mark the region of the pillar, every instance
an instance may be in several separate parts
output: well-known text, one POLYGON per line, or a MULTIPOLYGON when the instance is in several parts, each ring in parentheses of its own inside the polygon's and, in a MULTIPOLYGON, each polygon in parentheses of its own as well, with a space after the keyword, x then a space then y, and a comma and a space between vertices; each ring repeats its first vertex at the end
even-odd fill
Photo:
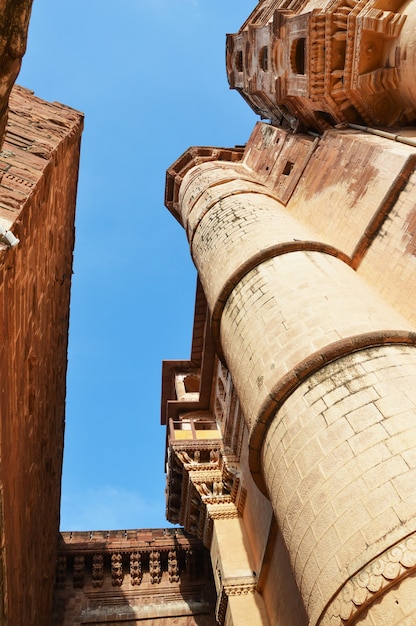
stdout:
POLYGON ((184 177, 179 190, 178 207, 211 312, 212 331, 217 352, 230 370, 250 433, 249 464, 255 482, 270 499, 289 552, 291 564, 311 624, 381 624, 374 600, 392 592, 388 626, 416 613, 410 581, 416 569, 416 498, 413 487, 416 474, 416 334, 408 322, 383 302, 353 270, 344 254, 320 240, 316 233, 294 220, 268 189, 259 184, 248 169, 241 164, 210 161, 193 167, 184 177))

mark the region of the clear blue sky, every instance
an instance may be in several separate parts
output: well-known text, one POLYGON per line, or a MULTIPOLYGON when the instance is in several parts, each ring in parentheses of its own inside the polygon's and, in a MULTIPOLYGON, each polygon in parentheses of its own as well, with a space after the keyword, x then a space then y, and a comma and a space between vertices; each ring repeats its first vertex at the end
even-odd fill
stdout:
POLYGON ((165 170, 190 145, 232 146, 246 142, 257 118, 237 93, 228 89, 225 70, 225 33, 236 31, 257 3, 253 0, 34 0, 28 46, 18 83, 30 88, 42 99, 62 102, 85 113, 77 208, 76 241, 72 293, 61 528, 65 530, 86 530, 164 527, 165 519, 164 429, 160 424, 161 360, 189 358, 196 278, 183 231, 163 206, 165 170))

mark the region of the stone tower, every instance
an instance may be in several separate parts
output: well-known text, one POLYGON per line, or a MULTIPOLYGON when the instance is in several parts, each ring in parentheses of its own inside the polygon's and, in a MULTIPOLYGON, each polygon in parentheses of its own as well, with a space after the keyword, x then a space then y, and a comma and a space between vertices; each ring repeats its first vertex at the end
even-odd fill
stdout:
POLYGON ((416 129, 410 125, 416 114, 414 41, 416 10, 412 3, 360 2, 285 2, 261 1, 238 33, 227 37, 227 69, 230 83, 268 123, 257 123, 244 149, 191 148, 167 170, 166 205, 185 228, 199 277, 191 360, 164 363, 161 419, 168 427, 168 518, 200 537, 210 550, 218 597, 217 618, 220 624, 270 624, 274 626, 411 624, 416 622, 416 395, 415 223, 416 208, 416 129))

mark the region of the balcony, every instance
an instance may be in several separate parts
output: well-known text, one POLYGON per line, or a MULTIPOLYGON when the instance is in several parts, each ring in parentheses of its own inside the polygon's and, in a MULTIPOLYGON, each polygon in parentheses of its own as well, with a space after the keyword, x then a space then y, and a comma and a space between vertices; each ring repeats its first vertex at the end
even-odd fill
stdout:
POLYGON ((216 421, 207 417, 197 417, 178 420, 169 419, 170 440, 186 440, 190 441, 201 440, 217 440, 221 439, 221 432, 218 428, 216 421))

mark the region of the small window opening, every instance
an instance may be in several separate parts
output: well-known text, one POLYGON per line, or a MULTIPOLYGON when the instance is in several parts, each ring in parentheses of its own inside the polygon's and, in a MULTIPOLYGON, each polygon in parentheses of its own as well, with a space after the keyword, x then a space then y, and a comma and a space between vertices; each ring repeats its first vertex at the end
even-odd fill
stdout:
POLYGON ((282 173, 285 176, 289 176, 293 170, 294 164, 293 162, 287 161, 287 163, 286 163, 282 173))
POLYGON ((242 50, 238 50, 236 54, 235 61, 236 70, 239 72, 242 72, 243 70, 243 54, 242 50))
POLYGON ((188 393, 194 393, 199 392, 199 377, 195 375, 187 375, 184 379, 185 392, 188 393))
POLYGON ((320 110, 316 111, 315 112, 315 116, 318 121, 332 127, 335 126, 336 123, 334 119, 328 112, 324 111, 318 111, 320 110))
POLYGON ((292 71, 296 74, 301 75, 305 75, 305 58, 306 38, 301 38, 294 41, 292 45, 292 49, 291 60, 292 71))
POLYGON ((260 67, 263 71, 267 71, 268 69, 268 48, 269 47, 265 46, 260 50, 259 59, 259 63, 260 67))

